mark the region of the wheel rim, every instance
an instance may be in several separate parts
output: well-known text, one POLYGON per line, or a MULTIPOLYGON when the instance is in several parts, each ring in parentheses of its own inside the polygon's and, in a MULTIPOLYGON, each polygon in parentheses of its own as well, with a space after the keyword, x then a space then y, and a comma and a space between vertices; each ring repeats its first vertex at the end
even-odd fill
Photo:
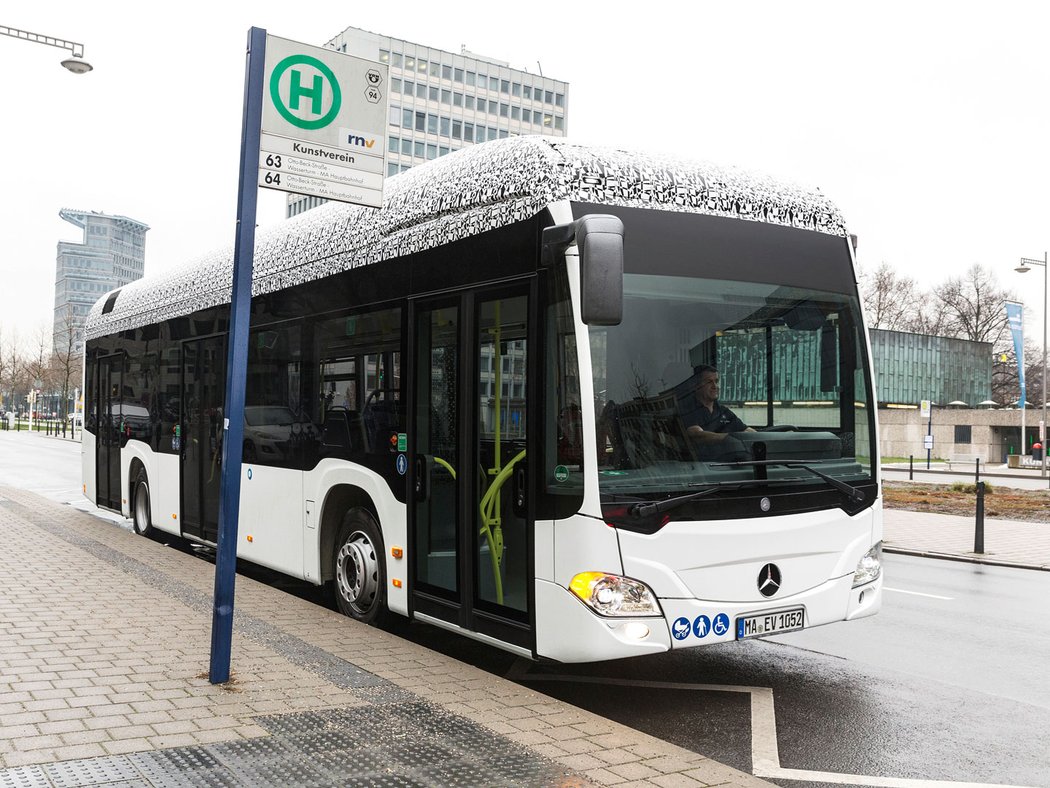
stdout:
POLYGON ((342 546, 337 556, 336 565, 336 583, 341 598, 356 612, 363 615, 368 613, 374 604, 378 588, 378 565, 374 548, 368 536, 363 531, 354 531, 342 546))
POLYGON ((150 513, 148 485, 144 482, 140 482, 137 487, 136 491, 134 507, 134 523, 136 531, 142 534, 149 527, 150 521, 150 513))

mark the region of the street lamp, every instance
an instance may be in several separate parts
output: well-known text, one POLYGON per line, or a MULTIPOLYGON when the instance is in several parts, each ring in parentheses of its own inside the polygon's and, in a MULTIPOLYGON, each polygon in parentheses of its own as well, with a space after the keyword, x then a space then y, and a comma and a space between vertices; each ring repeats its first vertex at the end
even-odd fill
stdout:
MULTIPOLYGON (((1041 433, 1040 437, 1043 448, 1041 454, 1041 476, 1045 477, 1047 470, 1047 430, 1047 321, 1048 257, 1045 251, 1043 261, 1030 258, 1021 258, 1019 266, 1014 269, 1019 273, 1027 273, 1032 265, 1041 266, 1044 270, 1044 292, 1042 344, 1043 348, 1042 357, 1042 393, 1043 399, 1042 410, 1041 433)), ((1022 434, 1022 450, 1024 445, 1024 438, 1022 434)))
POLYGON ((87 62, 83 60, 83 45, 78 43, 0 25, 0 35, 4 35, 69 50, 72 56, 62 61, 61 65, 74 74, 82 74, 91 71, 93 67, 87 62))

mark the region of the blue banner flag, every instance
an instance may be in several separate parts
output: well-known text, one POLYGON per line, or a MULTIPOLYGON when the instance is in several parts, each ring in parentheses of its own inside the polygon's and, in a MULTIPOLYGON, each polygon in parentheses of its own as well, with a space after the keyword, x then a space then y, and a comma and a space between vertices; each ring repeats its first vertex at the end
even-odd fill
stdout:
POLYGON ((1020 390, 1019 408, 1024 408, 1026 404, 1026 395, 1024 361, 1023 332, 1023 304, 1014 302, 1005 302, 1008 321, 1014 342, 1015 354, 1017 360, 1020 390))

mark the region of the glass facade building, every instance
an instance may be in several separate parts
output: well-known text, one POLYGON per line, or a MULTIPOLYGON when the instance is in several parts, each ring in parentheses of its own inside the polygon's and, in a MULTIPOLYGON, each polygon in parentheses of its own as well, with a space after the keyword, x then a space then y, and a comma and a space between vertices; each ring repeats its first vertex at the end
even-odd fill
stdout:
POLYGON ((83 241, 79 243, 60 241, 57 246, 53 340, 56 350, 65 350, 69 343, 69 331, 73 332, 73 352, 82 353, 84 345, 84 322, 92 306, 103 294, 142 277, 144 272, 145 234, 150 228, 146 224, 124 216, 114 216, 96 212, 62 209, 59 214, 61 218, 83 230, 83 241))
MULTIPOLYGON (((992 344, 952 338, 874 329, 869 329, 874 364, 878 404, 917 404, 926 399, 940 405, 959 402, 975 407, 991 398, 992 344)), ((812 407, 834 399, 836 387, 828 388, 822 368, 821 335, 819 331, 801 332, 775 331, 770 364, 773 371, 773 399, 786 406, 801 404, 812 407)), ((761 357, 752 350, 767 341, 763 332, 720 337, 718 359, 722 382, 722 400, 739 405, 765 397, 765 369, 753 359, 761 357)), ((833 367, 838 363, 835 358, 829 360, 833 367)))
POLYGON ((991 399, 991 388, 993 357, 992 343, 875 329, 871 329, 870 334, 876 379, 876 394, 880 404, 917 404, 927 399, 940 405, 963 402, 972 407, 991 399))
MULTIPOLYGON (((566 136, 568 125, 568 83, 510 67, 508 63, 462 50, 458 54, 349 27, 325 45, 335 50, 389 65, 389 82, 383 88, 389 96, 389 111, 387 133, 387 177, 462 148, 489 140, 522 135, 566 136)), ((288 218, 325 202, 323 198, 289 194, 287 213, 288 218)))

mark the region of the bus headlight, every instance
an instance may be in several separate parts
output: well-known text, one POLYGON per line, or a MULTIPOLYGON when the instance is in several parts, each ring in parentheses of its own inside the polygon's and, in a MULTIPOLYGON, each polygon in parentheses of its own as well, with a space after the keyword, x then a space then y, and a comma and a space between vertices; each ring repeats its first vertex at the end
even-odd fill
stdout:
POLYGON ((855 571, 852 585, 854 588, 875 581, 881 575, 881 553, 882 543, 880 541, 869 550, 860 560, 855 571))
POLYGON ((597 613, 604 616, 661 616, 660 609, 652 592, 645 584, 635 580, 602 572, 587 572, 576 575, 570 583, 570 590, 597 613))

